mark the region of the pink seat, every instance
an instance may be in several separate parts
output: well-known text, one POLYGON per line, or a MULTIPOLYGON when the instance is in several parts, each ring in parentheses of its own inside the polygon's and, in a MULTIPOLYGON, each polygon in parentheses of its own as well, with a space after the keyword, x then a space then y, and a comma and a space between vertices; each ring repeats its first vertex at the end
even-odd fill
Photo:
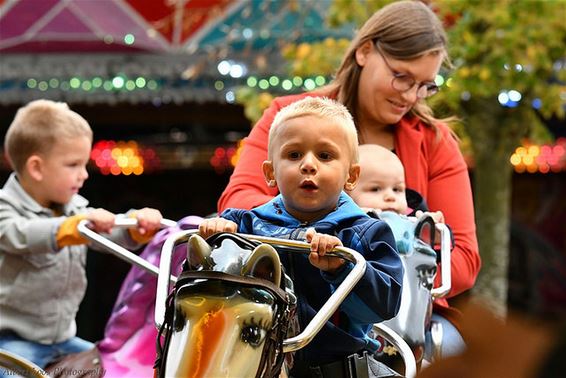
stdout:
MULTIPOLYGON (((153 377, 153 366, 156 355, 156 344, 157 332, 154 322, 154 312, 157 277, 139 267, 132 267, 123 283, 109 320, 106 326, 104 338, 97 343, 102 359, 105 376, 112 377, 153 377)), ((197 228, 203 218, 195 216, 187 216, 179 221, 176 226, 161 230, 145 248, 140 256, 154 265, 159 266, 160 253, 164 242, 171 234, 184 230, 197 228)), ((186 257, 186 247, 179 247, 174 252, 172 260, 172 273, 178 276, 182 267, 182 263, 186 257)))

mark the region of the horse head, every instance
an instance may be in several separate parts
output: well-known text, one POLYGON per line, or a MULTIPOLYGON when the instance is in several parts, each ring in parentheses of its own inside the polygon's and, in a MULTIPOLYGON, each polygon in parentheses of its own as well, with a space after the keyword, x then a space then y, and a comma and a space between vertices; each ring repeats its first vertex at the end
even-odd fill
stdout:
POLYGON ((273 369, 280 369, 282 362, 282 343, 288 322, 289 309, 288 297, 282 284, 282 269, 278 254, 271 245, 254 243, 235 234, 223 233, 212 236, 206 241, 198 235, 193 235, 189 240, 184 270, 179 277, 169 307, 170 318, 164 348, 165 365, 159 372, 164 376, 187 377, 200 377, 257 376, 268 373, 272 375, 273 369))

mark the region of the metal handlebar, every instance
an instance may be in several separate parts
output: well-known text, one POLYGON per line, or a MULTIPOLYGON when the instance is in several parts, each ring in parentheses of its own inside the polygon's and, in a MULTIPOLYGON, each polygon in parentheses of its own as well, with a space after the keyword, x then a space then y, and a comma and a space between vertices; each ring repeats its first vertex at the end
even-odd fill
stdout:
POLYGON ((32 362, 22 357, 8 351, 0 349, 0 365, 3 375, 1 376, 9 376, 31 378, 50 378, 50 376, 41 368, 32 362))
POLYGON ((440 262, 442 263, 443 269, 441 269, 441 286, 431 289, 431 295, 435 298, 439 298, 443 297, 447 295, 451 289, 451 247, 450 232, 447 226, 441 223, 438 223, 434 226, 440 231, 441 237, 441 251, 440 262))
MULTIPOLYGON (((294 337, 284 340, 283 345, 283 353, 291 352, 302 348, 309 343, 325 324, 361 278, 365 271, 365 260, 362 255, 351 249, 343 247, 337 247, 328 255, 340 257, 355 264, 351 271, 301 333, 294 337)), ((155 322, 158 328, 163 324, 166 310, 166 300, 170 290, 168 277, 171 273, 171 260, 173 251, 176 244, 187 240, 190 235, 199 231, 197 230, 186 230, 174 234, 167 238, 162 248, 157 287, 155 310, 155 322)), ((305 242, 252 235, 240 234, 244 237, 264 243, 286 247, 292 247, 291 252, 310 253, 310 245, 305 242)))
MULTIPOLYGON (((133 265, 141 268, 157 276, 159 273, 159 269, 154 265, 123 247, 96 232, 87 226, 91 223, 87 220, 81 220, 78 225, 77 228, 80 234, 88 240, 94 242, 115 256, 133 265)), ((121 228, 131 228, 137 226, 137 220, 133 218, 116 218, 114 227, 121 228)), ((168 219, 162 219, 161 222, 162 227, 171 227, 176 225, 176 222, 168 219)), ((171 282, 175 283, 177 278, 173 277, 170 277, 171 282)))
POLYGON ((417 369, 416 360, 414 354, 409 346, 402 337, 385 324, 381 323, 377 323, 373 325, 373 331, 381 336, 395 347, 399 351, 404 363, 405 367, 405 371, 404 378, 414 378, 417 373, 417 369))

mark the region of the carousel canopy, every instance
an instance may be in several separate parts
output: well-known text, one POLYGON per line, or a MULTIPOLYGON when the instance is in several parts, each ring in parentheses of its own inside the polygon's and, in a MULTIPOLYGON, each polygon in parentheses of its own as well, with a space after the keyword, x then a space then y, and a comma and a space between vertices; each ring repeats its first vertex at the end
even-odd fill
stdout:
POLYGON ((320 40, 328 37, 349 38, 353 33, 352 25, 337 29, 326 27, 324 19, 328 3, 324 1, 291 0, 71 0, 0 0, 0 104, 22 103, 41 97, 66 101, 92 104, 97 103, 169 101, 179 103, 190 101, 226 101, 226 93, 233 87, 242 84, 249 76, 264 77, 283 74, 286 70, 281 50, 285 44, 320 40))

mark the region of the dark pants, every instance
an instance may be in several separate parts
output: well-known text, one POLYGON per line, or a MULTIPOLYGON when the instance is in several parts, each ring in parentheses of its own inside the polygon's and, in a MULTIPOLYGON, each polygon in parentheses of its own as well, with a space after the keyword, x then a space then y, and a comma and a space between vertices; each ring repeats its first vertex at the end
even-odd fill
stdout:
POLYGON ((348 357, 343 360, 336 361, 321 365, 313 366, 303 361, 295 361, 294 365, 290 372, 291 378, 365 378, 400 377, 400 375, 380 362, 376 360, 366 352, 361 355, 355 354, 348 357))

